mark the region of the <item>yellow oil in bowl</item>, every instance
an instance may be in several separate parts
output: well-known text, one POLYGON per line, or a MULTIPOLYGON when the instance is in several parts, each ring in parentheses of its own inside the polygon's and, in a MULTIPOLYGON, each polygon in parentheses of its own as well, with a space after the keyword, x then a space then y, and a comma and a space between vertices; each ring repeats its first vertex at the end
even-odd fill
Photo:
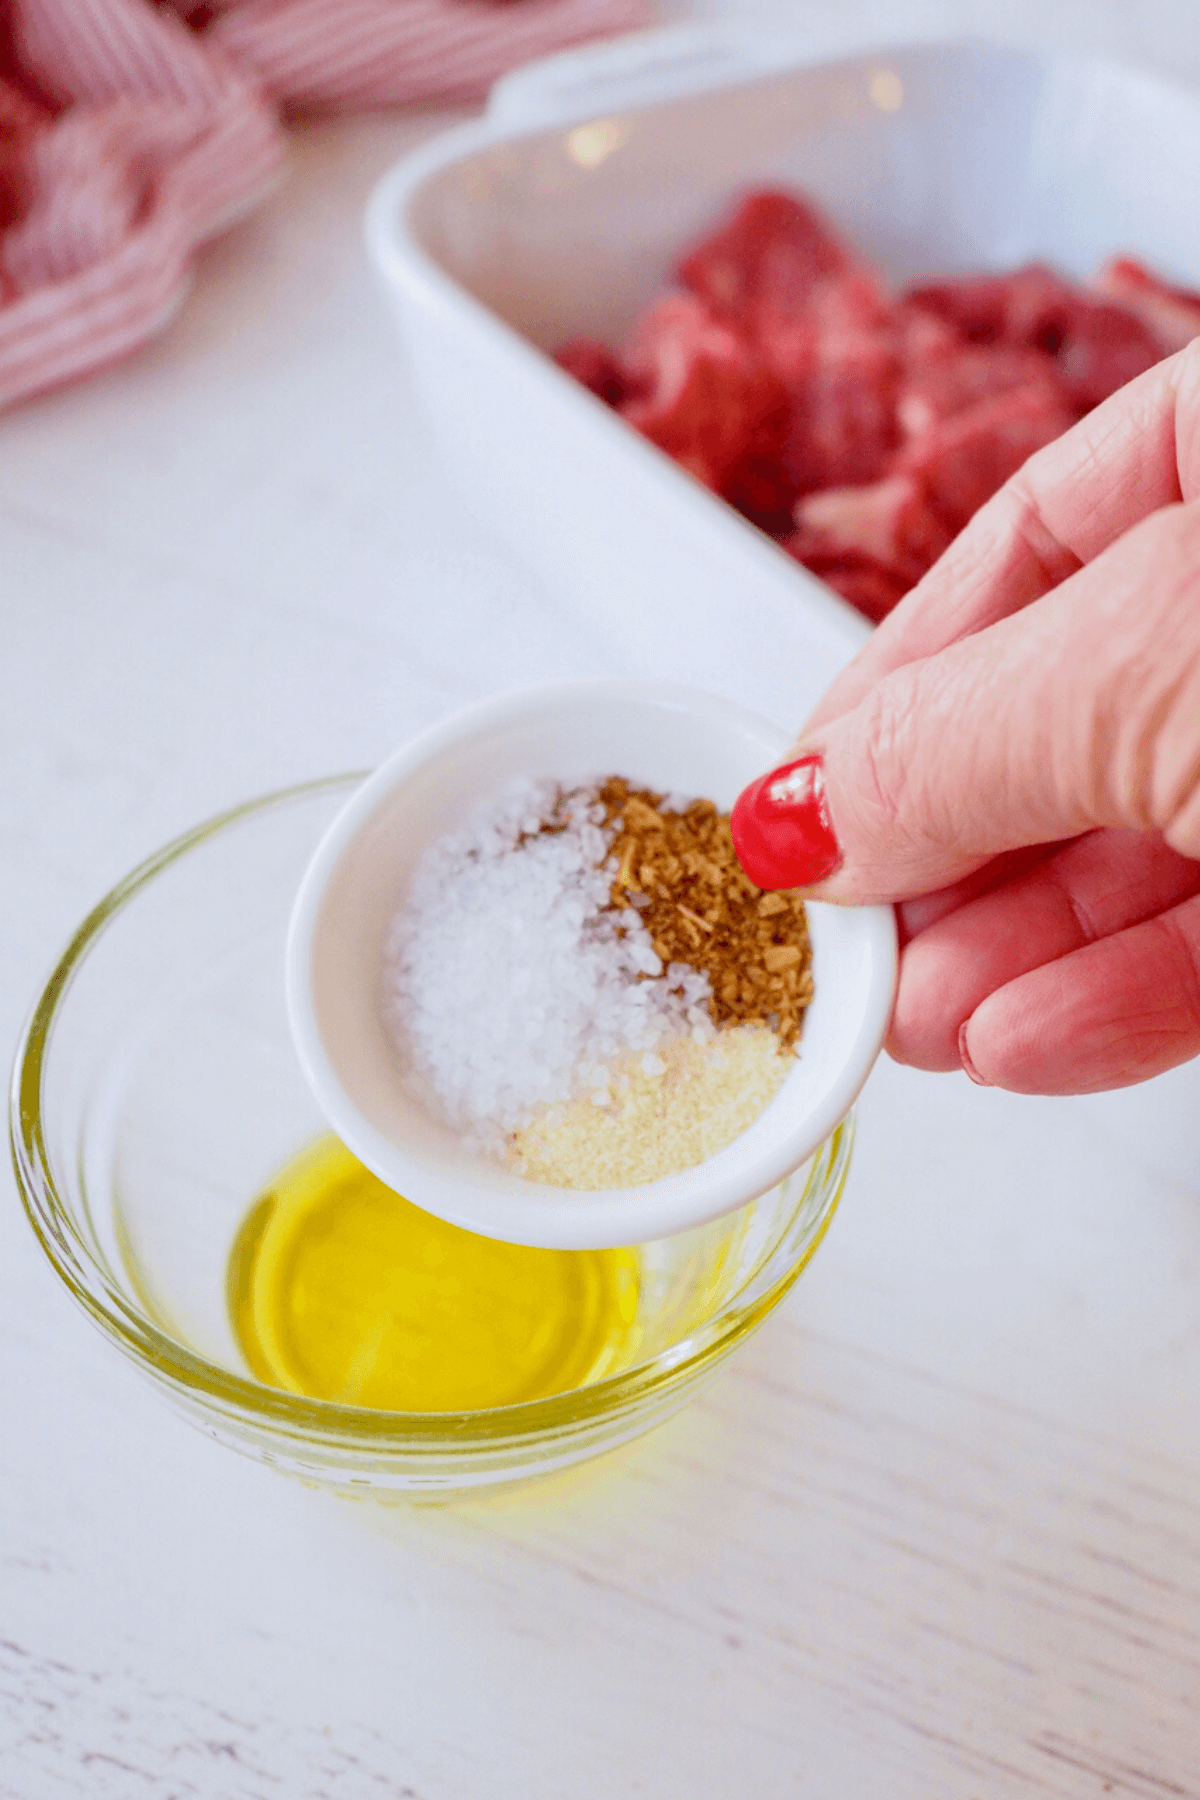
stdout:
POLYGON ((642 1260, 637 1250, 557 1251, 513 1245, 475 1235, 423 1212, 372 1175, 335 1136, 319 1139, 285 1167, 252 1207, 235 1242, 228 1268, 228 1301, 235 1332, 253 1372, 264 1382, 302 1394, 355 1406, 421 1413, 472 1411, 539 1399, 596 1381, 626 1362, 638 1323, 642 1260))

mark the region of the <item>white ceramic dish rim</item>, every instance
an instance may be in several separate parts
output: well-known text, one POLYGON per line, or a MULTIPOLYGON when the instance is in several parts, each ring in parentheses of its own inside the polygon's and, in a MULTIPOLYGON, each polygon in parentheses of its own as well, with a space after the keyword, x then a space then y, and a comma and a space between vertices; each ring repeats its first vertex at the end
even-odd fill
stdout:
MULTIPOLYGON (((1096 56, 1076 57, 971 33, 902 37, 857 45, 838 52, 812 49, 801 26, 781 24, 768 35, 755 25, 725 22, 663 26, 606 43, 565 51, 518 68, 494 85, 484 117, 448 130, 401 158, 374 186, 364 216, 364 235, 368 254, 386 285, 457 315, 457 326, 493 342, 498 331, 534 377, 574 385, 546 355, 454 278, 427 252, 408 223, 409 207, 432 177, 478 152, 624 112, 632 112, 805 70, 825 70, 832 76, 904 55, 939 59, 966 53, 987 53, 1027 63, 1032 68, 1086 71, 1101 85, 1107 82, 1195 102, 1195 90, 1166 76, 1096 56)), ((807 602, 827 600, 836 613, 859 617, 815 580, 806 591, 807 602)), ((615 417, 604 420, 648 453, 653 462, 675 467, 615 417)))
MULTIPOLYGON (((624 110, 634 110, 816 65, 835 69, 861 61, 864 53, 813 58, 799 30, 773 29, 768 39, 751 25, 700 23, 661 27, 539 59, 513 71, 493 86, 484 117, 449 129, 401 158, 374 186, 364 214, 366 251, 385 285, 452 321, 488 355, 500 341, 506 356, 521 365, 525 379, 586 403, 591 429, 612 436, 623 456, 641 461, 644 482, 672 490, 676 501, 704 515, 715 509, 742 540, 740 550, 750 567, 777 578, 781 562, 810 612, 819 614, 826 629, 845 642, 847 659, 870 632, 865 620, 833 590, 785 557, 771 541, 605 407, 598 406, 548 356, 438 264, 408 225, 409 207, 432 177, 478 152, 624 110)), ((954 38, 941 43, 914 42, 890 47, 938 52, 980 46, 974 38, 954 38)))
POLYGON ((705 711, 705 716, 754 733, 764 750, 764 767, 786 750, 787 733, 733 703, 673 684, 613 680, 548 683, 499 696, 457 713, 400 748, 367 779, 327 832, 312 858, 293 907, 286 952, 286 995, 293 1040, 303 1072, 331 1126, 369 1168, 420 1206, 468 1229, 516 1242, 570 1249, 612 1246, 664 1237, 721 1216, 769 1191, 812 1156, 851 1109, 882 1047, 892 1009, 897 965, 896 925, 892 908, 813 909, 810 916, 815 956, 820 957, 821 932, 846 934, 863 963, 863 1001, 844 1060, 827 1081, 817 1103, 784 1122, 792 1076, 757 1125, 700 1167, 634 1189, 568 1190, 528 1182, 488 1164, 479 1183, 444 1172, 382 1133, 349 1093, 328 1050, 314 995, 314 954, 327 891, 350 848, 396 790, 480 734, 529 717, 530 708, 550 704, 594 704, 597 695, 705 711))

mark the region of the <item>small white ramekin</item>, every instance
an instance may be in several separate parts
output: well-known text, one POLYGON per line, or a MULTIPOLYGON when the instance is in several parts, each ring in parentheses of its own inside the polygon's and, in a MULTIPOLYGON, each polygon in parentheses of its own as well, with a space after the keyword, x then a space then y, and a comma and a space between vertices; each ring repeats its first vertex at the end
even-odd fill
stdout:
POLYGON ((389 927, 421 851, 515 777, 539 777, 571 782, 616 773, 658 790, 705 796, 727 811, 741 788, 786 753, 787 735, 755 715, 716 697, 669 685, 619 681, 562 683, 503 695, 441 723, 387 760, 352 798, 320 844, 298 893, 287 944, 287 993, 293 1040, 305 1074, 331 1126, 368 1167, 418 1205, 469 1230, 515 1242, 567 1249, 616 1246, 682 1231, 727 1213, 775 1187, 810 1157, 849 1111, 880 1049, 890 1015, 896 970, 896 933, 892 908, 809 907, 815 996, 807 1012, 799 1056, 778 1095, 748 1130, 700 1166, 631 1189, 575 1190, 534 1183, 471 1151, 415 1099, 384 1017, 384 956, 389 927))

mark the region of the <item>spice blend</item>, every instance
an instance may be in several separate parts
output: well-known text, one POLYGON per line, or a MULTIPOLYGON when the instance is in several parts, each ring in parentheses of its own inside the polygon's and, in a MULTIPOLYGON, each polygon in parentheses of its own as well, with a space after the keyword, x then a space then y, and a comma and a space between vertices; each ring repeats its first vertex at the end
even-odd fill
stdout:
POLYGON ((712 989, 709 1009, 715 1025, 770 1025, 784 1048, 792 1046, 800 1035, 804 1011, 812 997, 811 950, 803 901, 787 892, 761 893, 744 874, 736 857, 728 819, 709 800, 694 800, 681 812, 664 808, 664 797, 612 776, 598 789, 607 824, 616 828, 610 851, 618 864, 611 889, 613 906, 636 906, 663 963, 684 962, 708 975, 712 989))
POLYGON ((391 929, 386 956, 385 1012, 417 1095, 475 1150, 495 1157, 526 1178, 575 1189, 632 1186, 692 1167, 716 1153, 754 1122, 786 1079, 812 990, 811 955, 803 903, 787 894, 761 894, 737 864, 728 820, 710 801, 661 795, 615 776, 570 791, 548 781, 515 783, 426 851, 391 929))

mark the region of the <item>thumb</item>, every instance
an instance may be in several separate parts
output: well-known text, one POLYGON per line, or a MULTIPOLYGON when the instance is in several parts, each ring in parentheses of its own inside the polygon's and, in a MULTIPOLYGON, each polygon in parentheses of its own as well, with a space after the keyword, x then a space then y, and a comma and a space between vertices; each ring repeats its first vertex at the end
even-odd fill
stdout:
POLYGON ((765 888, 802 887, 822 899, 855 903, 895 901, 947 887, 1002 852, 1062 840, 1103 825, 1159 830, 1183 854, 1200 857, 1200 503, 1166 508, 1130 531, 1084 569, 1023 610, 929 657, 896 669, 876 683, 856 708, 803 736, 789 762, 750 785, 734 806, 734 844, 750 878, 765 888))

